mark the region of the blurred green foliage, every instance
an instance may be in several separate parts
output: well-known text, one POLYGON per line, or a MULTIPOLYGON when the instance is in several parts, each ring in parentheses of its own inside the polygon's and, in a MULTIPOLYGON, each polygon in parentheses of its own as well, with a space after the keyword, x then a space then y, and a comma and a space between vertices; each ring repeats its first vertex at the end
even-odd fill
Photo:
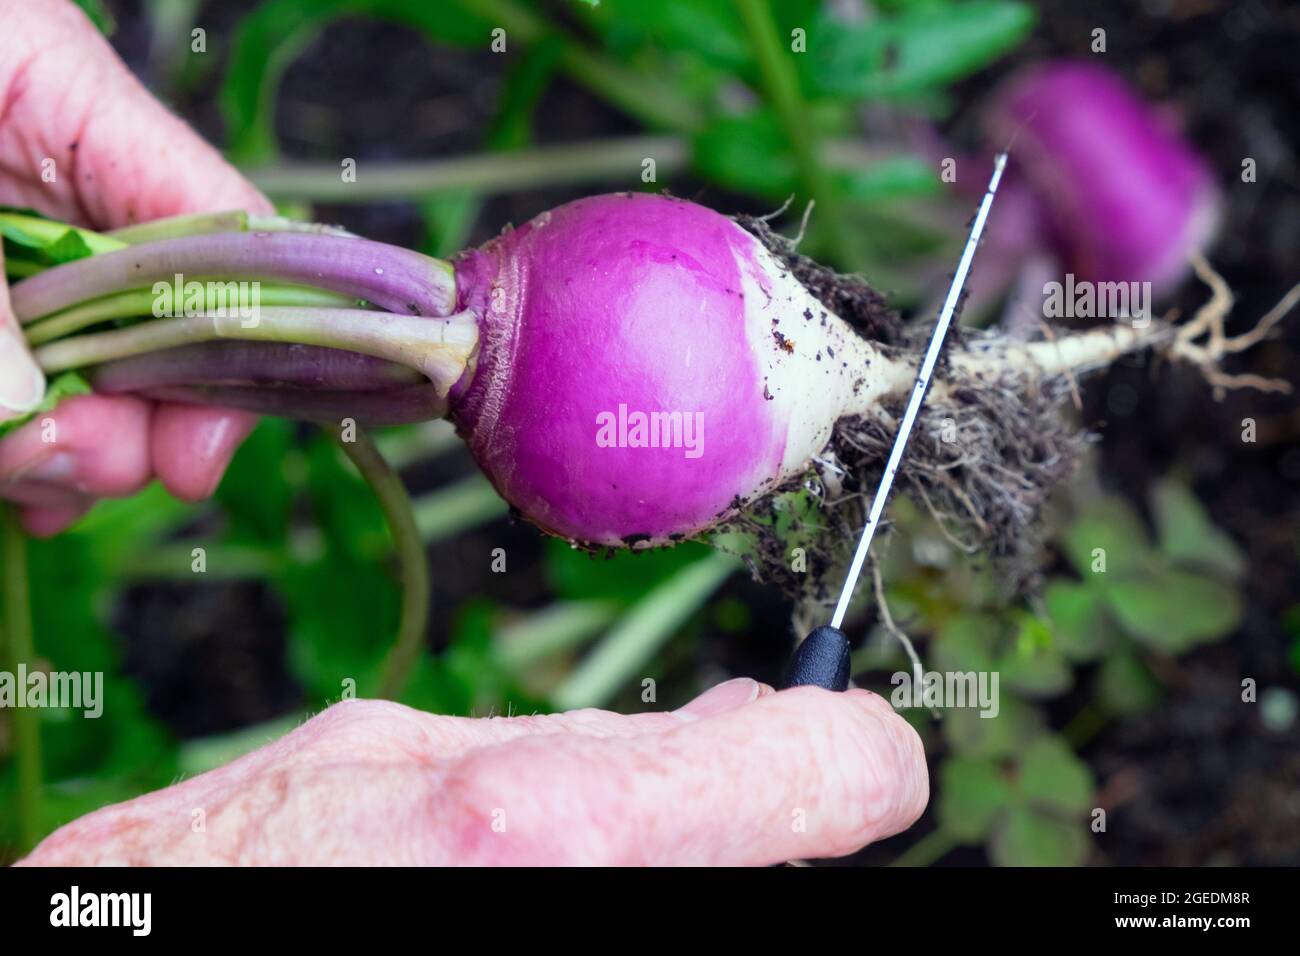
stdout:
MULTIPOLYGON (((733 0, 615 0, 570 6, 564 21, 551 15, 558 6, 503 0, 269 0, 241 21, 230 40, 230 62, 219 94, 233 159, 250 166, 270 165, 278 156, 275 129, 276 94, 285 70, 326 27, 344 18, 367 17, 406 26, 438 45, 482 50, 500 29, 513 59, 484 149, 526 150, 535 124, 547 121, 535 113, 536 100, 554 76, 563 74, 652 130, 680 134, 690 143, 693 173, 719 185, 777 203, 793 197, 795 210, 816 197, 825 214, 814 218, 804 246, 811 254, 857 268, 883 269, 889 260, 930 251, 947 237, 899 203, 940 192, 933 158, 904 152, 870 156, 829 147, 831 139, 859 137, 861 104, 866 101, 889 102, 942 117, 950 108, 946 87, 986 66, 1014 47, 1034 24, 1031 6, 1009 0, 928 0, 878 4, 876 13, 845 21, 816 0, 783 0, 759 5, 794 65, 799 131, 792 130, 764 75, 764 60, 733 0), (832 207, 856 228, 837 243, 824 228, 832 207), (914 238, 903 244, 872 241, 883 223, 914 238), (805 138, 817 145, 810 163, 800 161, 805 138), (736 95, 746 85, 752 95, 736 95)), ((446 254, 462 242, 476 206, 464 193, 441 197, 436 182, 425 196, 432 250, 446 254)))
MULTIPOLYGON (((1048 578, 1039 602, 1005 601, 992 569, 942 545, 934 530, 903 508, 904 536, 928 543, 900 557, 893 548, 888 566, 888 600, 901 627, 913 636, 929 635, 927 666, 946 672, 999 673, 1000 709, 996 717, 982 717, 976 708, 948 710, 939 715, 946 750, 940 763, 936 830, 905 862, 926 862, 958 844, 983 844, 998 865, 1072 865, 1084 862, 1089 854, 1095 785, 1089 768, 1074 752, 1110 720, 1139 713, 1158 703, 1163 689, 1153 664, 1231 635, 1241 618, 1241 602, 1235 582, 1244 569, 1240 550, 1210 520, 1187 487, 1170 477, 1155 484, 1150 501, 1157 540, 1121 496, 1083 497, 1053 546, 1075 572, 1048 578), (1068 694, 1078 712, 1061 732, 1052 731, 1052 707, 1068 694), (943 558, 916 559, 932 549, 943 558)), ((925 725, 931 715, 914 710, 911 717, 925 725)), ((878 663, 862 651, 859 661, 878 663)))

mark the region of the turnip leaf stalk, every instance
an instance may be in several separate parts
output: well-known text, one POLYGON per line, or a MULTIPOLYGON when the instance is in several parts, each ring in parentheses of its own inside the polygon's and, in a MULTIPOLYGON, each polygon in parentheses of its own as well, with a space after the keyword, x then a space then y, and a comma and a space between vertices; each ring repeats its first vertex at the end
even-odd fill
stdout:
POLYGON ((410 499, 400 478, 388 464, 368 434, 360 429, 345 436, 327 427, 326 432, 355 466, 377 497, 394 541, 401 575, 402 602, 398 636, 382 666, 377 692, 380 697, 397 699, 415 663, 426 632, 430 606, 427 556, 415 520, 410 499))

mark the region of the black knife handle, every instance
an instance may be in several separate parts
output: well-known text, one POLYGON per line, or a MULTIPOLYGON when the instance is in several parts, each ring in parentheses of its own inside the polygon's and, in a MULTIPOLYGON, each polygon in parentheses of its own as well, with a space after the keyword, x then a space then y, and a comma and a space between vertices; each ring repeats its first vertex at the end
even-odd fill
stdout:
POLYGON ((812 631, 794 651, 779 689, 786 689, 797 686, 815 686, 834 691, 845 691, 848 687, 850 676, 850 644, 846 635, 839 629, 831 626, 821 626, 812 631))

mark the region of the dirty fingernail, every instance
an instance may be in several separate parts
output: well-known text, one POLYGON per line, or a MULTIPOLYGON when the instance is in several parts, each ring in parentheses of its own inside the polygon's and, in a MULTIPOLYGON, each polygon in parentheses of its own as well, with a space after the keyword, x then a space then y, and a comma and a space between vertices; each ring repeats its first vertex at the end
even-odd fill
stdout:
POLYGON ((696 720, 726 712, 748 704, 759 697, 760 686, 753 678, 741 677, 729 680, 710 689, 676 711, 677 715, 688 720, 696 720))

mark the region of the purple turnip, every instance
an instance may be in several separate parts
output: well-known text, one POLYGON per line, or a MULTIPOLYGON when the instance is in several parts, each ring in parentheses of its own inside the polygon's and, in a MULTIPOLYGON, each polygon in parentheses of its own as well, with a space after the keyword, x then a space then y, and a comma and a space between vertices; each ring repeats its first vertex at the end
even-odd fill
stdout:
POLYGON ((1089 282, 1151 282, 1158 296, 1186 277, 1192 255, 1205 249, 1215 232, 1220 217, 1221 197, 1207 164, 1156 109, 1142 100, 1118 74, 1093 63, 1066 60, 1036 63, 1015 74, 994 95, 982 116, 987 141, 994 150, 1014 142, 1015 160, 1010 175, 1010 190, 1027 187, 1034 197, 1043 241, 1056 252, 1065 271, 1089 282))
MULTIPOLYGON (((651 546, 697 536, 758 509, 774 492, 815 480, 822 498, 851 497, 888 443, 893 417, 913 382, 917 360, 905 333, 865 284, 820 270, 759 224, 750 227, 693 203, 663 196, 620 194, 591 197, 561 206, 447 263, 363 239, 308 232, 233 232, 164 238, 56 266, 14 285, 11 300, 45 370, 89 369, 95 388, 242 407, 314 419, 389 422, 446 415, 452 419, 493 484, 519 512, 549 532, 588 546, 651 546), (150 285, 182 276, 266 282, 282 304, 260 307, 254 320, 201 306, 192 314, 154 319, 141 305, 150 285), (66 319, 87 302, 121 301, 116 330, 66 319), (342 298, 322 306, 320 289, 342 298), (58 337, 38 333, 62 321, 58 337)), ((958 512, 989 539, 1013 542, 1068 462, 1074 435, 1051 421, 1050 410, 1077 374, 1148 346, 1212 369, 1225 350, 1208 350, 1168 324, 1149 319, 1031 343, 968 332, 950 345, 917 434, 908 473, 926 502, 958 512)))

